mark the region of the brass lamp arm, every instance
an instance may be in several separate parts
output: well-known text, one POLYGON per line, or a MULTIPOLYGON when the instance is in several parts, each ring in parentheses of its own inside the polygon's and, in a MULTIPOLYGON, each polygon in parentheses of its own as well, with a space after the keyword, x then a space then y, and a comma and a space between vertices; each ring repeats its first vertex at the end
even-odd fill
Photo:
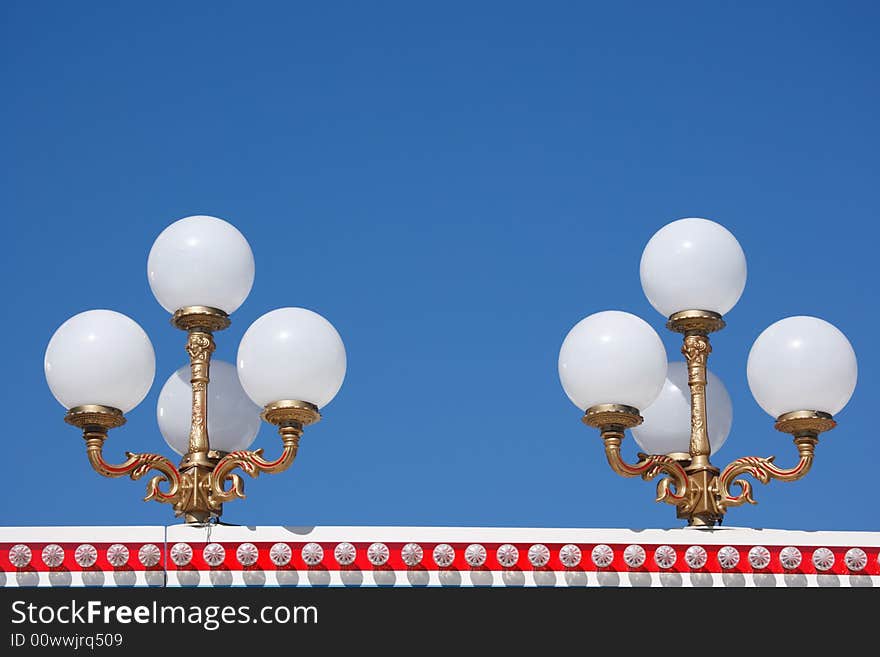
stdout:
POLYGON ((109 464, 103 457, 103 444, 107 437, 107 431, 92 427, 84 430, 84 438, 86 442, 88 459, 94 470, 106 477, 115 478, 128 475, 133 480, 138 480, 151 470, 160 471, 162 475, 154 476, 148 483, 145 501, 154 500, 159 502, 173 504, 178 501, 181 479, 176 466, 166 458, 157 454, 134 454, 126 451, 127 461, 117 465, 109 464), (163 492, 159 487, 162 482, 167 482, 169 486, 167 492, 163 492))
POLYGON ((679 507, 687 506, 688 496, 688 476, 680 464, 672 458, 666 455, 647 455, 643 453, 638 453, 639 461, 633 465, 627 464, 622 458, 620 452, 620 445, 624 435, 622 430, 612 429, 602 429, 601 436, 604 443, 607 461, 614 472, 624 477, 640 477, 644 480, 650 480, 661 474, 668 475, 657 482, 657 501, 665 502, 679 507))
POLYGON ((282 438, 283 448, 281 455, 275 461, 268 461, 262 457, 263 449, 233 451, 222 458, 215 467, 211 476, 211 496, 215 502, 222 503, 245 497, 243 479, 237 474, 233 474, 232 470, 238 468, 255 478, 262 472, 273 474, 283 472, 292 464, 297 454, 299 441, 302 434, 302 426, 296 422, 278 428, 282 438), (231 484, 228 490, 223 486, 228 479, 231 484))
POLYGON ((750 475, 762 483, 767 484, 772 479, 783 481, 795 481, 805 476, 812 466, 815 447, 819 440, 815 435, 795 436, 794 442, 799 451, 799 462, 790 469, 779 468, 773 462, 776 457, 745 457, 734 460, 723 470, 718 478, 719 505, 723 508, 741 505, 745 503, 756 504, 752 496, 752 487, 749 481, 735 478, 742 474, 750 475), (736 484, 741 491, 735 496, 730 489, 736 484))

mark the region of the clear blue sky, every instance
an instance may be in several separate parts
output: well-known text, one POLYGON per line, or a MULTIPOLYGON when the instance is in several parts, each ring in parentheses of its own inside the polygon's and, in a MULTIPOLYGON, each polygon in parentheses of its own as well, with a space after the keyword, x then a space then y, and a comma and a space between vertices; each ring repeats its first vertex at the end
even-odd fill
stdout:
MULTIPOLYGON (((107 442, 106 456, 120 461, 125 451, 167 451, 155 422, 155 401, 165 379, 186 360, 183 339, 149 291, 145 264, 152 241, 167 224, 186 215, 211 214, 233 222, 248 238, 256 258, 255 288, 218 340, 217 357, 232 361, 246 326, 269 309, 290 305, 312 308, 333 321, 347 345, 349 369, 342 391, 304 438, 297 461, 286 474, 246 480, 248 499, 227 505, 226 522, 245 524, 381 524, 612 527, 679 527, 672 507, 653 503, 654 483, 621 479, 607 468, 597 433, 585 427, 559 385, 555 364, 562 338, 579 319, 598 310, 621 309, 641 315, 660 331, 673 359, 680 346, 640 291, 638 264, 642 248, 655 230, 677 217, 704 216, 728 226, 744 247, 750 271, 745 293, 716 340, 709 367, 727 383, 734 405, 733 433, 715 459, 721 467, 738 456, 775 454, 781 466, 795 462, 795 448, 750 397, 744 368, 751 343, 769 323, 792 314, 826 318, 847 333, 859 357, 859 383, 837 429, 821 440, 814 469, 801 483, 754 485, 758 506, 730 510, 727 525, 800 529, 880 530, 877 506, 878 284, 880 10, 871 2, 461 3, 4 2, 0 8, 2 66, 0 214, 5 230, 2 400, 5 414, 2 524, 162 524, 174 521, 170 506, 141 502, 145 481, 103 479, 89 468, 79 432, 67 425, 43 378, 43 353, 51 334, 68 316, 90 308, 111 308, 130 315, 147 330, 157 351, 157 376, 149 395, 107 442)), ((277 454, 278 439, 265 425, 255 444, 277 454)))

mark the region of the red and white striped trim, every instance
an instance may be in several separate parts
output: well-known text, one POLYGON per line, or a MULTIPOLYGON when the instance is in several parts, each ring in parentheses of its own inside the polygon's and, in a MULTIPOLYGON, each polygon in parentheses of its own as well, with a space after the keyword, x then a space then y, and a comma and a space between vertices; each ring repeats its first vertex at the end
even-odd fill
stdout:
MULTIPOLYGON (((580 570, 626 572, 633 570, 685 572, 690 571, 721 573, 726 571, 783 573, 794 571, 813 574, 859 574, 880 575, 877 548, 845 547, 830 548, 819 546, 752 547, 683 545, 624 544, 470 544, 364 543, 264 542, 194 543, 178 542, 169 547, 167 570, 255 569, 298 569, 389 568, 399 570, 418 567, 429 570, 487 568, 493 570, 518 569, 580 570), (431 553, 436 556, 428 562, 407 558, 404 549, 431 553), (589 562, 583 562, 567 556, 574 549, 592 554, 589 562), (740 564, 743 553, 753 555, 740 564), (334 555, 332 560, 325 559, 326 554, 334 555)), ((41 572, 66 571, 162 570, 162 548, 154 544, 33 544, 0 544, 0 571, 15 572, 21 570, 41 572), (139 555, 134 559, 124 553, 139 555)))
POLYGON ((165 528, 0 528, 0 585, 218 585, 239 584, 468 585, 570 585, 577 580, 598 585, 627 585, 611 574, 625 575, 632 586, 643 580, 651 585, 661 582, 655 576, 684 575, 691 584, 735 585, 737 575, 748 585, 761 585, 763 576, 802 576, 800 585, 832 581, 829 576, 880 586, 880 532, 796 532, 740 529, 708 530, 585 530, 557 529, 325 527, 294 532, 282 527, 247 528, 226 526, 198 527, 179 525, 165 528), (90 540, 66 540, 80 535, 90 540))

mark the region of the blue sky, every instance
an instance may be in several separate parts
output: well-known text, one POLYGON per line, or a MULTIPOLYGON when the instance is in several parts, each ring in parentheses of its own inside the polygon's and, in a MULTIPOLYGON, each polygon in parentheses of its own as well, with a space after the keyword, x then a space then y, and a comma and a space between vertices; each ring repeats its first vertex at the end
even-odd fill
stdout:
MULTIPOLYGON (((598 310, 620 309, 639 314, 660 332, 671 358, 678 358, 679 343, 641 292, 637 265, 645 243, 664 223, 686 216, 710 217, 731 229, 745 249, 750 273, 744 294, 715 340, 709 367, 725 381, 734 403, 733 433, 715 459, 719 467, 740 456, 776 454, 779 465, 794 464, 795 449, 751 398, 745 377, 748 348, 765 326, 787 315, 812 314, 833 322, 849 337, 859 358, 859 383, 836 429, 820 441, 813 471, 799 483, 754 484, 758 506, 730 510, 726 525, 792 529, 877 530, 876 447, 878 257, 878 8, 872 3, 458 3, 4 3, 0 9, 2 68, 0 209, 8 245, 2 267, 5 356, 1 383, 6 414, 3 524, 161 524, 174 522, 169 506, 142 502, 144 482, 104 479, 89 469, 82 440, 43 381, 43 353, 54 330, 70 315, 95 307, 126 312, 148 331, 157 353, 157 376, 149 395, 107 442, 106 455, 121 461, 124 451, 167 451, 155 421, 155 401, 165 379, 185 361, 184 338, 149 292, 145 264, 152 241, 166 225, 186 215, 211 214, 232 222, 247 236, 256 257, 255 288, 218 340, 217 357, 232 361, 245 328, 262 313, 281 306, 311 307, 334 323, 348 347, 348 375, 320 424, 308 430, 291 471, 246 482, 247 500, 228 504, 224 521, 242 524, 328 524, 632 527, 679 527, 672 507, 653 503, 653 483, 620 479, 606 465, 599 437, 583 425, 559 384, 555 363, 563 337, 579 319, 598 310)), ((276 454, 279 440, 266 425, 254 445, 276 454)))

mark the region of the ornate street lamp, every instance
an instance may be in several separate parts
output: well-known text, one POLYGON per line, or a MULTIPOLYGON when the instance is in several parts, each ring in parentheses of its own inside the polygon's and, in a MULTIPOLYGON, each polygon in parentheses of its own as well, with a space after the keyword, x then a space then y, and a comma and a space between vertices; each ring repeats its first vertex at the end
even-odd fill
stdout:
POLYGON ((566 394, 584 413, 583 422, 600 431, 609 465, 617 474, 649 480, 663 474, 657 485, 657 500, 676 506, 678 516, 699 527, 720 524, 728 507, 755 503, 750 482, 737 477, 748 474, 764 484, 773 479, 792 481, 803 478, 811 467, 819 434, 837 426, 833 417, 848 403, 858 378, 856 356, 847 338, 834 326, 816 317, 796 316, 777 321, 760 334, 751 348, 747 365, 748 384, 758 404, 776 420, 775 429, 792 435, 800 457, 796 465, 787 469, 776 466, 773 457, 742 457, 719 470, 709 460, 727 437, 732 421, 731 401, 719 378, 706 369, 711 349, 708 335, 725 327, 723 316, 737 303, 746 283, 746 260, 738 241, 723 226, 705 219, 692 218, 675 221, 663 227, 649 240, 641 259, 640 273, 643 290, 651 304, 668 319, 667 328, 683 335, 685 363, 668 363, 662 342, 656 332, 639 317, 620 311, 597 312, 576 323, 564 340, 559 355, 559 375, 566 394), (646 453, 638 453, 638 462, 630 465, 621 458, 620 445, 628 428, 646 453))
POLYGON ((148 482, 146 499, 167 503, 189 523, 204 523, 220 517, 223 503, 244 497, 242 477, 232 471, 239 469, 251 476, 285 471, 293 462, 304 427, 321 419, 319 409, 331 401, 341 387, 346 371, 346 351, 337 330, 323 317, 305 308, 279 308, 255 320, 242 337, 235 365, 210 359, 215 348, 213 333, 229 327, 231 315, 248 296, 254 279, 254 260, 249 244, 234 226, 216 217, 191 216, 171 224, 157 237, 148 257, 148 279, 155 297, 171 315, 172 325, 187 332, 188 365, 171 375, 160 393, 157 412, 158 426, 168 444, 183 457, 178 466, 159 454, 129 454, 124 462, 114 466, 103 459, 103 447, 109 431, 126 423, 125 415, 142 401, 153 384, 156 363, 152 345, 145 331, 129 317, 110 310, 88 310, 66 320, 53 335, 45 353, 45 375, 54 397, 69 410, 64 421, 82 430, 91 467, 104 476, 139 479, 152 469, 160 473, 148 482), (276 426, 283 442, 280 457, 266 461, 261 450, 247 450, 257 434, 260 418, 276 426))

